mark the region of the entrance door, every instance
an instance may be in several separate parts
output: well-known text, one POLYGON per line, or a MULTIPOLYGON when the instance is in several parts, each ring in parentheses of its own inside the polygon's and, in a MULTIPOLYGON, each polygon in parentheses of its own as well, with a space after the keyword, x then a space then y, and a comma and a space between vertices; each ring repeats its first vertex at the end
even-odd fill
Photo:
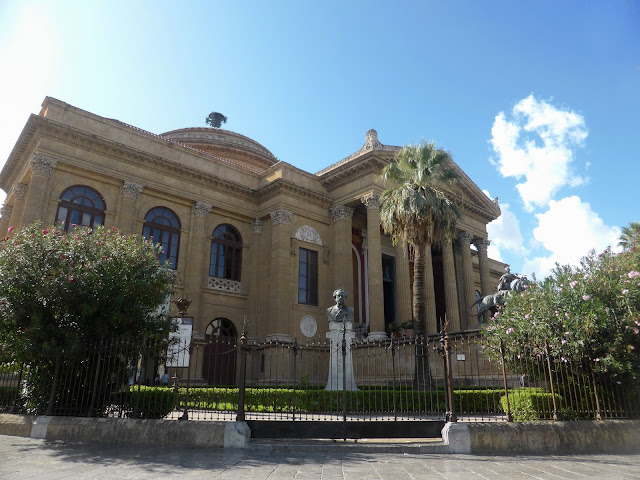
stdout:
POLYGON ((208 325, 205 334, 206 343, 204 348, 203 369, 203 378, 211 385, 233 385, 235 382, 235 369, 237 345, 237 332, 235 327, 232 322, 225 318, 217 318, 208 325))

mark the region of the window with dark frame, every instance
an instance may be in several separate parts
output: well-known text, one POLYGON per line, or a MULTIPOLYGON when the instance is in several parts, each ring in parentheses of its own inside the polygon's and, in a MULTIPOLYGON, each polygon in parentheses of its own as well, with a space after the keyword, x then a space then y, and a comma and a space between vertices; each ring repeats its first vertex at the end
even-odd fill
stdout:
POLYGON ((299 248, 299 270, 298 293, 298 304, 318 305, 318 251, 299 248))
POLYGON ((104 224, 105 201, 98 192, 89 187, 80 185, 76 185, 68 188, 61 194, 56 216, 55 224, 67 231, 74 225, 76 225, 93 228, 104 224))
POLYGON ((242 249, 242 239, 239 233, 233 226, 226 224, 221 224, 214 230, 211 245, 209 276, 237 281, 240 281, 241 277, 242 249))
POLYGON ((145 215, 143 227, 143 235, 146 239, 162 246, 162 251, 160 255, 160 259, 163 264, 167 262, 170 268, 176 270, 179 252, 180 232, 180 222, 176 214, 166 207, 154 207, 145 215))

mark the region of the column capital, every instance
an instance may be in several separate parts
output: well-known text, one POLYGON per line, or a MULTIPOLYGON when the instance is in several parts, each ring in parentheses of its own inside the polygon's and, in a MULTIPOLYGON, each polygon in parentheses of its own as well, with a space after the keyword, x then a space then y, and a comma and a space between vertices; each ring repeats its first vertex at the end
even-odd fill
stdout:
POLYGON ((467 246, 467 247, 471 244, 472 238, 472 234, 468 232, 464 231, 462 231, 458 234, 457 239, 458 241, 461 246, 467 246))
POLYGON ((22 183, 18 183, 14 185, 13 190, 13 194, 16 198, 17 199, 24 199, 28 191, 28 185, 22 183))
POLYGON ((485 252, 490 244, 491 243, 489 239, 485 238, 476 238, 472 240, 474 244, 477 248, 480 253, 482 251, 485 252))
POLYGON ((125 180, 121 188, 121 193, 124 198, 131 199, 137 199, 143 189, 143 185, 131 181, 125 180))
POLYGON ((33 154, 30 161, 32 172, 33 174, 48 177, 52 174, 57 165, 57 160, 40 154, 33 154))
POLYGON ((354 213, 354 209, 346 206, 347 205, 338 205, 330 208, 333 217, 333 221, 336 222, 347 220, 351 221, 354 213))
POLYGON ((279 209, 269 212, 270 216, 271 216, 273 225, 278 225, 282 224, 286 225, 290 225, 293 217, 293 212, 283 209, 279 209))
POLYGON ((254 234, 261 234, 263 229, 264 222, 261 219, 257 218, 253 220, 252 226, 254 234))
POLYGON ((380 196, 378 193, 372 192, 362 196, 360 199, 362 203, 366 206, 367 210, 378 210, 380 206, 380 196))
POLYGON ((200 218, 206 218, 213 206, 212 204, 207 203, 199 201, 196 201, 192 208, 193 213, 195 217, 200 218))
POLYGON ((3 218, 7 218, 11 216, 13 209, 13 207, 8 205, 3 205, 0 209, 0 216, 3 218))

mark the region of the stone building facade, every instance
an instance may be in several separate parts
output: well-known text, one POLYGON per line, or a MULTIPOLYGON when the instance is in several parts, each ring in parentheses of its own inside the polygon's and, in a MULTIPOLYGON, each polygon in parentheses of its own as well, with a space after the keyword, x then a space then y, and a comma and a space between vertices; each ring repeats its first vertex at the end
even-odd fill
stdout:
MULTIPOLYGON (((194 317, 194 336, 203 338, 215 334, 238 336, 246 319, 249 337, 288 340, 314 330, 323 338, 328 326, 325 309, 332 304, 333 289, 343 288, 355 310, 355 324, 372 339, 387 338, 386 325, 411 319, 411 263, 402 246, 394 246, 379 227, 379 196, 382 190, 377 178, 382 168, 392 160, 400 147, 381 145, 374 130, 367 131, 365 145, 358 151, 313 175, 277 159, 267 148, 244 136, 225 130, 209 128, 185 128, 158 135, 77 108, 47 96, 38 115, 30 116, 0 175, 0 187, 8 194, 0 216, 0 235, 5 236, 8 229, 40 220, 44 224, 114 226, 126 233, 140 233, 163 243, 166 259, 177 272, 174 297, 192 299, 188 314, 194 317)), ((468 312, 478 293, 493 292, 506 265, 488 258, 486 225, 501 214, 497 201, 492 201, 459 169, 461 181, 450 194, 464 203, 464 214, 456 241, 439 249, 426 248, 428 333, 437 333, 439 319, 447 317, 453 331, 477 328, 477 319, 468 312)))

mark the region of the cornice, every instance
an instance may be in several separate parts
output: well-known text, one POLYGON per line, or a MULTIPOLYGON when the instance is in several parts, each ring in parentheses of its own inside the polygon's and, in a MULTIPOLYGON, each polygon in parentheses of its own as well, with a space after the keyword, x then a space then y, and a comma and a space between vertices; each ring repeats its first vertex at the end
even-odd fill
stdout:
POLYGON ((329 191, 333 190, 369 174, 379 175, 382 169, 393 160, 391 158, 383 158, 377 155, 376 156, 374 151, 372 155, 365 155, 359 158, 343 164, 338 168, 333 169, 320 175, 321 184, 329 191))
POLYGON ((260 188, 255 191, 255 198, 260 204, 279 195, 284 194, 300 198, 320 206, 327 209, 331 203, 331 199, 326 195, 320 192, 314 191, 301 187, 290 181, 285 179, 279 178, 260 188))
MULTIPOLYGON (((217 176, 198 169, 192 168, 165 158, 140 151, 105 138, 79 131, 71 127, 65 126, 50 121, 45 123, 41 133, 42 137, 53 139, 72 145, 82 149, 150 170, 157 174, 163 174, 208 187, 213 187, 217 190, 232 195, 247 198, 252 198, 252 189, 247 186, 221 178, 217 176)), ((213 160, 209 155, 208 159, 213 160)))
POLYGON ((34 114, 31 114, 6 162, 0 173, 0 186, 6 193, 17 180, 17 176, 20 172, 21 168, 21 161, 25 154, 32 151, 34 143, 37 141, 39 131, 46 122, 44 118, 34 114))

